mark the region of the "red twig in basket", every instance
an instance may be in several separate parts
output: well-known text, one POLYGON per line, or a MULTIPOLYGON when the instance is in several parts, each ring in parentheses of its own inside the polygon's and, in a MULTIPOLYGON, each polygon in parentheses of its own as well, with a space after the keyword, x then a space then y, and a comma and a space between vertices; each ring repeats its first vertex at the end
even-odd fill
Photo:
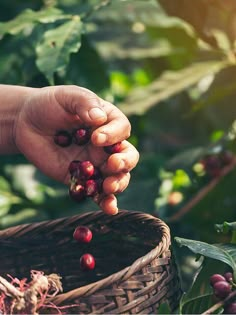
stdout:
POLYGON ((228 297, 223 300, 222 300, 215 304, 203 313, 200 315, 206 315, 214 313, 216 310, 223 306, 229 301, 233 298, 236 297, 236 291, 233 291, 232 293, 228 295, 228 297))
POLYGON ((213 179, 204 187, 188 202, 177 212, 166 221, 171 222, 169 223, 174 222, 178 220, 187 213, 197 204, 221 181, 222 177, 223 178, 229 173, 235 169, 236 165, 236 158, 234 158, 231 163, 223 168, 218 176, 213 179))
POLYGON ((10 276, 11 282, 8 281, 0 276, 0 313, 4 314, 32 314, 36 315, 39 308, 42 307, 45 302, 46 298, 54 296, 59 292, 62 291, 62 288, 59 275, 53 274, 45 277, 44 272, 32 270, 31 273, 32 280, 28 283, 26 283, 26 279, 19 280, 10 276))

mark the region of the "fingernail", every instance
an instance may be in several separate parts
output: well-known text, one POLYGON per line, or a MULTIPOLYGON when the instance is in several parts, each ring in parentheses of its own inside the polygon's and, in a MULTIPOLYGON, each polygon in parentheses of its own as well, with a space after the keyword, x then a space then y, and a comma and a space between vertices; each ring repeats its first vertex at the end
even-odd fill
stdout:
POLYGON ((99 133, 97 137, 97 142, 98 144, 102 144, 105 143, 107 139, 107 135, 103 133, 99 133))
POLYGON ((102 118, 106 118, 106 113, 101 109, 97 107, 95 108, 93 108, 89 110, 89 115, 92 120, 97 120, 102 118))

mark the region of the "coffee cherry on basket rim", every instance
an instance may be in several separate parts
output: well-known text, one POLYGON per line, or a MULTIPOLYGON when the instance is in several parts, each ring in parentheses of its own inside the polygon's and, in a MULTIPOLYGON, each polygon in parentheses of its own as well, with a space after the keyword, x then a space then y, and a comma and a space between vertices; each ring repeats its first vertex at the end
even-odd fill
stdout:
POLYGON ((227 283, 225 279, 224 281, 220 281, 216 282, 213 286, 214 295, 217 297, 222 299, 227 297, 230 294, 231 290, 231 286, 228 282, 227 283))
POLYGON ((72 137, 70 133, 64 130, 61 130, 57 132, 54 136, 54 143, 58 145, 58 146, 65 147, 69 147, 67 146, 71 145, 72 141, 72 137))
POLYGON ((103 147, 104 151, 108 154, 120 153, 121 151, 121 146, 122 142, 117 142, 117 143, 107 146, 105 146, 103 147))
POLYGON ((86 253, 82 255, 80 259, 80 263, 81 269, 85 271, 92 270, 95 268, 95 263, 96 265, 94 257, 90 254, 88 253, 86 253))
POLYGON ((91 128, 85 127, 81 127, 83 128, 79 128, 75 130, 74 129, 73 136, 73 142, 78 145, 83 145, 87 144, 90 140, 91 134, 91 128))
POLYGON ((73 237, 77 242, 82 243, 88 243, 92 240, 92 236, 93 236, 92 232, 88 227, 84 226, 79 226, 74 230, 73 237))

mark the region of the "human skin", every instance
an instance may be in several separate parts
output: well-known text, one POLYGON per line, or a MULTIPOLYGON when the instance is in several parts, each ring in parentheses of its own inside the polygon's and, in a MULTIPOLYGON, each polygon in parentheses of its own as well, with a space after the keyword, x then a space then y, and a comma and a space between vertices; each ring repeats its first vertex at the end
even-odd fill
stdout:
POLYGON ((8 85, 0 85, 0 154, 10 154, 21 153, 32 163, 47 176, 65 184, 69 184, 70 177, 68 166, 72 160, 89 160, 96 166, 100 168, 104 175, 103 192, 96 201, 104 212, 110 215, 118 213, 116 194, 126 189, 130 180, 130 171, 137 165, 139 158, 139 153, 128 140, 131 130, 130 122, 124 114, 114 105, 102 99, 88 89, 71 85, 54 86, 41 88, 36 88, 8 85), (65 148, 56 145, 53 139, 56 132, 63 129, 71 131, 82 126, 92 127, 91 141, 83 147, 73 144, 65 148), (104 151, 103 147, 119 142, 122 141, 121 152, 109 155, 104 151))

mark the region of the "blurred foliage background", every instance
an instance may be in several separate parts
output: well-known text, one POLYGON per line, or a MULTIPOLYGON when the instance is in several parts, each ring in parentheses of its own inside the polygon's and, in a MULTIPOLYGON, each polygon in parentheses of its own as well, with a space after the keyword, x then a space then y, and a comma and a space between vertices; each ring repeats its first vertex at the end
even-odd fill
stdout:
MULTIPOLYGON (((130 140, 140 152, 140 162, 133 171, 130 185, 118 198, 120 208, 143 211, 158 216, 168 223, 174 236, 190 238, 207 242, 225 241, 226 236, 216 232, 213 224, 236 220, 236 175, 234 167, 228 166, 228 162, 219 168, 226 168, 222 175, 209 173, 202 162, 207 155, 217 157, 225 152, 235 154, 236 107, 235 103, 236 91, 236 19, 236 0, 199 0, 194 2, 187 0, 106 0, 10 0, 0 0, 0 83, 40 87, 51 84, 74 84, 84 86, 117 105, 131 119, 132 133, 130 140)), ((0 156, 0 229, 18 224, 56 218, 99 208, 89 200, 78 205, 69 199, 67 187, 53 181, 42 174, 23 157, 19 156, 0 156)), ((186 281, 199 264, 183 249, 178 249, 177 254, 186 281)))

